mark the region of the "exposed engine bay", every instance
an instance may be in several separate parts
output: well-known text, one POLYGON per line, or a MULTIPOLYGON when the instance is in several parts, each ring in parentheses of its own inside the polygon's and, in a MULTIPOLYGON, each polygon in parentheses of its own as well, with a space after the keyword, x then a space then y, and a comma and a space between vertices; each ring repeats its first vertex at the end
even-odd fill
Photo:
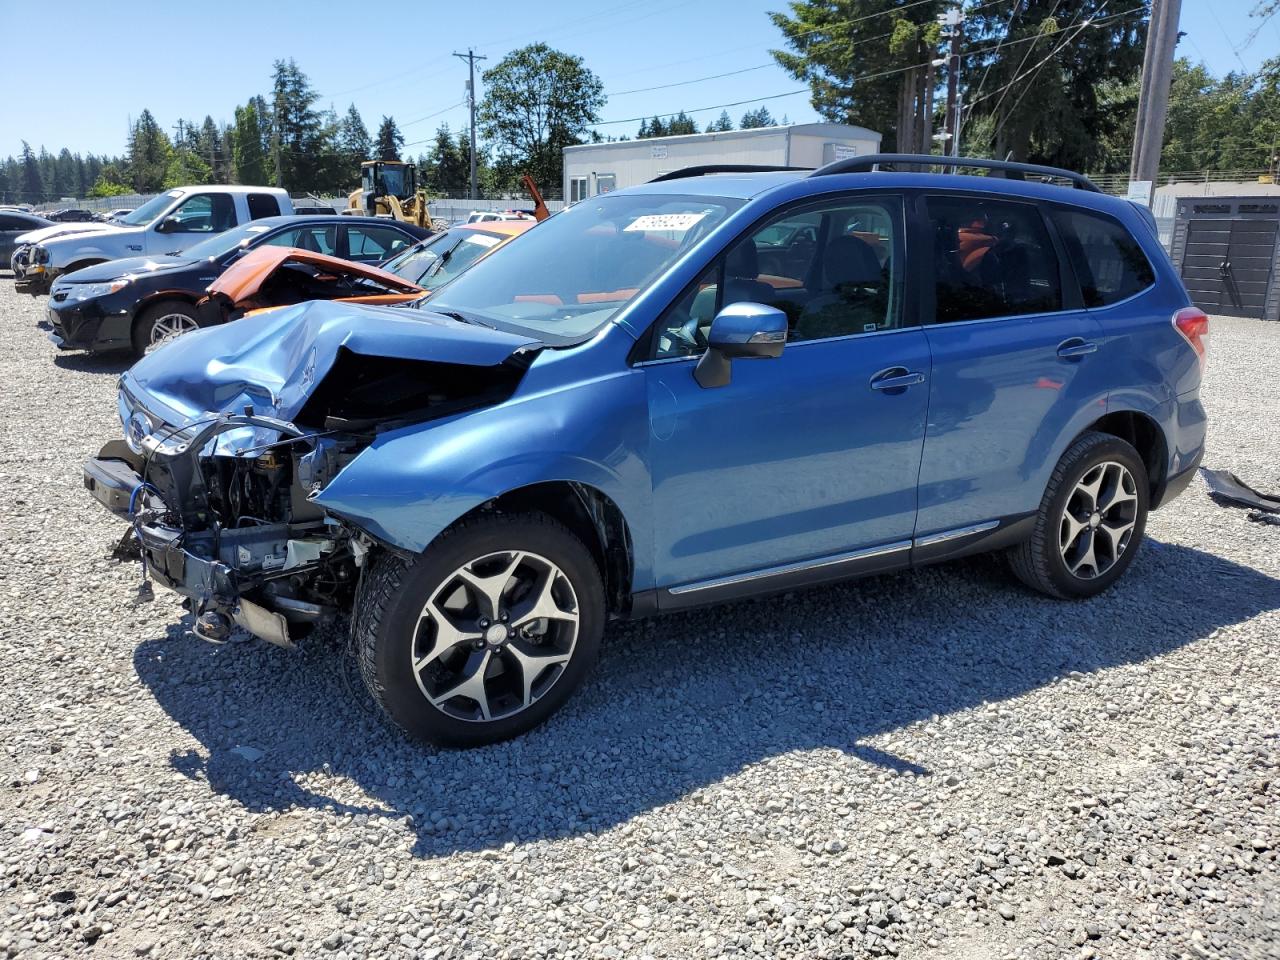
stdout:
POLYGON ((122 391, 122 412, 127 440, 112 442, 85 465, 85 485, 102 504, 132 523, 116 554, 141 560, 146 575, 183 595, 197 620, 196 633, 209 640, 224 640, 234 624, 284 647, 309 626, 350 608, 362 564, 370 551, 386 548, 367 532, 327 512, 311 499, 384 432, 503 402, 513 394, 536 352, 516 352, 494 367, 365 355, 341 348, 291 422, 258 412, 248 403, 240 411, 212 414, 180 427, 158 426, 146 433, 136 426, 144 412, 127 406, 135 402, 122 391))

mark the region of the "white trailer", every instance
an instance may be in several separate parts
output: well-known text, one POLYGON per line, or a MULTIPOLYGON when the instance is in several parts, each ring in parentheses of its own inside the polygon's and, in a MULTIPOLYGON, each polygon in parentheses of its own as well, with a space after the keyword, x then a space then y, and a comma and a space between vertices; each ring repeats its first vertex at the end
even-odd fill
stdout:
POLYGON ((715 164, 754 164, 780 166, 815 167, 837 160, 879 152, 881 134, 859 126, 830 123, 813 123, 571 146, 564 148, 564 196, 569 203, 643 182, 684 167, 715 164))

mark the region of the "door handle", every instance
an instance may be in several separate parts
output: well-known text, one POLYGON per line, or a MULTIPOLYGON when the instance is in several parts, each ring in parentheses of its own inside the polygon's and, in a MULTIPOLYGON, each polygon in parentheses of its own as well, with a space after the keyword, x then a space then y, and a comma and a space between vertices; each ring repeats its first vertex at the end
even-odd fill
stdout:
POLYGON ((1087 341, 1077 336, 1063 341, 1058 345, 1057 352, 1058 357, 1065 360, 1075 360, 1097 351, 1098 345, 1094 342, 1087 341))
POLYGON ((916 371, 909 371, 906 367, 896 366, 880 371, 871 378, 869 385, 872 390, 900 392, 911 386, 923 383, 926 379, 923 373, 916 371))

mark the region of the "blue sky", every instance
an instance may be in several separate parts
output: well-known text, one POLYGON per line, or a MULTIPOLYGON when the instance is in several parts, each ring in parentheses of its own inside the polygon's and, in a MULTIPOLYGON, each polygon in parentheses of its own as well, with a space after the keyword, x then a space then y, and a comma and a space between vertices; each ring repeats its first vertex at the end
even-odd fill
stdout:
MULTIPOLYGON (((388 4, 287 0, 144 1, 60 0, 46 11, 54 21, 34 39, 9 35, 2 47, 7 94, 0 98, 0 155, 19 153, 24 138, 34 147, 114 154, 122 151, 129 120, 146 106, 170 132, 178 118, 231 120, 234 106, 269 88, 272 59, 293 56, 328 103, 343 111, 354 101, 372 132, 382 114, 394 115, 409 142, 428 139, 441 121, 463 128, 466 65, 449 54, 473 46, 489 66, 511 49, 538 40, 583 57, 604 82, 610 100, 602 114, 606 121, 769 97, 803 87, 772 64, 766 51, 780 40, 765 12, 785 7, 780 0, 565 0, 539 4, 501 0, 388 4), (689 80, 731 72, 735 75, 685 84, 689 80)), ((1247 15, 1257 0, 1183 0, 1181 54, 1206 63, 1216 74, 1257 67, 1264 59, 1280 54, 1280 23, 1270 22, 1248 43, 1257 21, 1247 15)), ((801 122, 816 119, 804 93, 764 101, 774 115, 801 122)), ((0 22, 12 28, 29 18, 30 0, 0 0, 0 22)), ((601 125, 601 132, 634 135, 638 122, 601 125)), ((701 126, 718 115, 719 108, 693 114, 701 126)), ((755 102, 728 108, 735 121, 755 102)))

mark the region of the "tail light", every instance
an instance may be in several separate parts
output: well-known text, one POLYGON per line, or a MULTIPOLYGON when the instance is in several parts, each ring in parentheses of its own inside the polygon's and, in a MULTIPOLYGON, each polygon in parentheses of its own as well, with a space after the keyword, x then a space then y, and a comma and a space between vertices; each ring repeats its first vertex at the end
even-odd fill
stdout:
POLYGON ((1202 311, 1195 307, 1187 307, 1179 310, 1173 315, 1172 320, 1174 326, 1196 353, 1203 371, 1207 359, 1207 338, 1209 331, 1209 317, 1202 311))

